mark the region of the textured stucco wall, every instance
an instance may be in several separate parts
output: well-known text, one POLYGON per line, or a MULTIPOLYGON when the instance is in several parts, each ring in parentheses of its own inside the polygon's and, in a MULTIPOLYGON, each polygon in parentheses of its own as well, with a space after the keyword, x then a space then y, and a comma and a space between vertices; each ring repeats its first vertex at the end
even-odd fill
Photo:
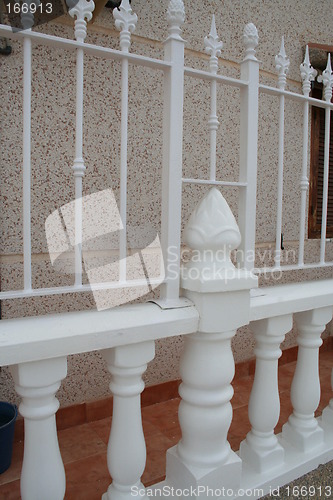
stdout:
MULTIPOLYGON (((74 182, 71 168, 74 157, 75 117, 75 57, 73 53, 42 47, 34 47, 32 118, 32 227, 33 283, 35 287, 72 284, 72 276, 60 273, 50 265, 43 224, 50 213, 74 198, 74 182)), ((288 90, 300 92, 299 66, 303 59, 305 43, 311 42, 332 45, 333 10, 331 0, 323 0, 319 7, 312 1, 212 0, 197 2, 186 0, 186 19, 183 34, 186 44, 186 65, 208 69, 208 58, 203 52, 203 38, 209 33, 212 13, 216 15, 217 32, 224 43, 220 64, 220 73, 239 78, 239 63, 243 57, 242 35, 245 24, 249 22, 256 24, 259 34, 258 58, 261 62, 261 83, 276 85, 274 56, 278 53, 282 34, 290 62, 288 90)), ((145 247, 160 228, 163 92, 162 73, 131 66, 129 88, 128 209, 128 225, 133 228, 140 227, 139 236, 132 239, 132 249, 145 247)), ((2 97, 0 166, 1 170, 0 224, 2 229, 1 248, 1 289, 21 288, 23 283, 22 244, 22 92, 22 55, 20 42, 13 42, 13 54, 8 57, 1 57, 1 93, 2 97)), ((119 63, 87 56, 85 65, 84 158, 87 169, 84 181, 84 195, 111 187, 118 200, 119 190, 120 119, 120 92, 121 70, 119 63)), ((273 254, 275 230, 278 134, 278 102, 276 98, 260 95, 257 220, 258 264, 270 263, 273 254)), ((297 253, 302 141, 302 105, 288 102, 286 106, 283 230, 288 263, 293 263, 297 253)), ((209 114, 209 84, 187 78, 185 84, 183 167, 184 177, 208 177, 209 161, 209 135, 207 125, 209 114)), ((219 85, 218 92, 218 113, 220 122, 217 151, 217 179, 237 180, 239 160, 239 90, 219 85)), ((59 394, 63 405, 105 396, 108 392, 108 375, 100 354, 86 354, 69 358, 69 374, 59 394)), ((133 0, 132 7, 139 19, 130 51, 163 58, 163 41, 168 33, 165 18, 168 0, 145 1, 133 0)), ((6 301, 2 304, 2 317, 6 318, 95 307, 92 294, 68 295, 6 301)), ((178 362, 183 340, 179 338, 157 342, 157 354, 145 377, 149 385, 178 377, 178 362)), ((87 42, 118 49, 118 38, 110 10, 105 10, 88 30, 87 42)), ((187 220, 198 201, 206 193, 207 187, 186 185, 183 190, 183 224, 187 220)), ((233 344, 236 361, 252 356, 253 340, 247 328, 238 332, 233 344)), ((73 38, 72 19, 66 17, 39 28, 40 32, 73 38)), ((332 269, 289 273, 278 280, 293 281, 332 276, 332 269)), ((7 370, 3 369, 0 374, 2 399, 15 399, 14 390, 7 370)), ((96 262, 101 266, 109 257, 104 248, 116 249, 116 241, 103 241, 95 254, 96 262)), ((318 241, 308 241, 306 247, 307 262, 319 257, 318 241)), ((226 188, 222 192, 237 215, 237 189, 226 188)), ((295 333, 288 335, 284 346, 295 344, 295 333)), ((274 284, 273 277, 261 277, 262 284, 274 284)), ((332 244, 328 244, 327 256, 333 253, 332 244)))

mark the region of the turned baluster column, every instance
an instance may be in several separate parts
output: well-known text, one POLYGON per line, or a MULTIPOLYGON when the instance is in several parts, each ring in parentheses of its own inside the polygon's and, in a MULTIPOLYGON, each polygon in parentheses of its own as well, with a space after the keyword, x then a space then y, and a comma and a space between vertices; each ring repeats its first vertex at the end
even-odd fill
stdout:
POLYGON ((147 363, 153 359, 155 351, 153 340, 142 343, 118 347, 103 351, 103 355, 108 364, 108 368, 112 376, 110 387, 113 397, 113 413, 111 431, 108 445, 107 458, 109 471, 112 478, 112 482, 107 491, 103 496, 103 500, 124 500, 132 498, 132 487, 136 487, 142 497, 144 490, 141 480, 146 461, 146 446, 142 426, 140 396, 145 387, 141 377, 147 367, 147 363))
POLYGON ((294 410, 288 421, 283 427, 282 435, 285 440, 301 451, 305 452, 317 447, 323 443, 324 434, 323 429, 319 426, 314 414, 318 406, 320 399, 319 360, 319 347, 322 345, 321 334, 324 330, 326 325, 332 318, 332 307, 324 307, 296 314, 295 316, 298 329, 298 355, 296 368, 291 388, 291 399, 294 410))
POLYGON ((281 355, 280 345, 283 341, 286 333, 292 329, 292 315, 287 315, 251 322, 251 328, 254 332, 256 343, 255 349, 256 361, 255 376, 249 402, 249 418, 252 428, 240 447, 240 457, 259 472, 267 470, 280 465, 284 460, 284 451, 274 433, 274 429, 278 422, 280 413, 280 402, 278 384, 278 360, 281 355))
POLYGON ((184 234, 185 243, 193 250, 193 260, 184 266, 182 274, 182 287, 186 296, 193 301, 198 310, 200 318, 198 332, 186 337, 180 369, 182 380, 179 392, 182 399, 179 408, 179 420, 182 432, 182 437, 178 445, 167 451, 167 459, 166 482, 178 488, 204 486, 219 488, 223 487, 237 489, 240 483, 241 471, 241 460, 230 448, 227 437, 232 418, 232 407, 230 401, 233 394, 231 383, 235 370, 231 342, 237 328, 249 323, 250 295, 250 288, 257 285, 257 279, 249 272, 236 269, 230 261, 230 251, 240 243, 239 229, 230 208, 220 192, 213 187, 199 204, 189 221, 184 234))
POLYGON ((64 497, 66 484, 64 468, 58 444, 55 414, 59 407, 59 401, 54 397, 62 381, 67 375, 67 361, 66 357, 19 364, 10 368, 15 384, 16 391, 23 398, 18 410, 24 418, 24 453, 21 477, 21 496, 23 500, 62 500, 64 497))

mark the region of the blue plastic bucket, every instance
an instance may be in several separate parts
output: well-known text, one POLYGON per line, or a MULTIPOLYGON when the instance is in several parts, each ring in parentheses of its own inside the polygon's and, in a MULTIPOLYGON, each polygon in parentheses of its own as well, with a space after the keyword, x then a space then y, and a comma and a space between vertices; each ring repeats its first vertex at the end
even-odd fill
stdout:
POLYGON ((12 457, 12 453, 14 433, 15 423, 17 416, 17 407, 14 405, 7 402, 0 402, 0 474, 6 471, 10 466, 12 457))

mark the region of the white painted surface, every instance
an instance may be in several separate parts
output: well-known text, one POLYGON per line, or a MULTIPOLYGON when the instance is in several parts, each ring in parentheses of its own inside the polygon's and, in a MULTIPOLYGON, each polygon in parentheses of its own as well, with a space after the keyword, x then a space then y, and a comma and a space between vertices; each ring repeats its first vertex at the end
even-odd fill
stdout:
POLYGON ((278 381, 278 360, 282 354, 280 346, 284 339, 286 333, 292 329, 292 315, 285 315, 252 322, 250 326, 254 334, 256 342, 255 348, 256 364, 255 375, 248 406, 249 418, 252 428, 240 446, 240 456, 245 462, 250 464, 259 473, 268 469, 277 467, 284 462, 284 451, 278 441, 274 431, 280 417, 280 403, 278 381))
POLYGON ((23 398, 18 410, 24 418, 24 455, 21 476, 21 494, 22 500, 60 500, 64 497, 66 484, 64 469, 58 443, 55 414, 59 407, 59 403, 55 395, 60 386, 61 380, 67 376, 67 360, 65 356, 57 359, 44 359, 30 363, 24 363, 11 367, 11 372, 15 382, 16 391, 23 398))
POLYGON ((194 307, 189 307, 163 310, 157 305, 149 303, 125 306, 105 311, 86 311, 9 320, 1 320, 0 325, 0 365, 7 365, 89 351, 98 350, 135 343, 141 341, 169 337, 196 331, 198 323, 198 313, 194 307))
POLYGON ((113 395, 113 410, 111 430, 107 453, 107 461, 110 474, 112 478, 112 482, 104 496, 103 500, 122 500, 133 498, 131 494, 131 488, 135 486, 144 490, 141 479, 146 463, 146 446, 142 427, 140 394, 144 389, 144 384, 141 377, 147 367, 147 363, 153 359, 155 354, 154 340, 127 346, 122 346, 103 351, 103 356, 108 364, 108 368, 112 376, 112 380, 110 384, 110 389, 113 395))

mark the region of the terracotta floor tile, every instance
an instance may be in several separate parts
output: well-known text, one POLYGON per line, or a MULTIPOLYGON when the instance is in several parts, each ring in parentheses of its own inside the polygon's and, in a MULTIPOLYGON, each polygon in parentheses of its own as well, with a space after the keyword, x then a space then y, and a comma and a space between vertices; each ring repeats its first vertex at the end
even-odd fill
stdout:
POLYGON ((160 432, 152 435, 146 436, 147 455, 147 459, 146 466, 142 479, 143 484, 146 486, 156 483, 163 480, 165 476, 166 458, 166 451, 174 445, 174 443, 160 432))
POLYGON ((232 384, 234 389, 234 394, 232 400, 232 406, 234 410, 238 408, 243 406, 247 406, 249 399, 253 383, 253 376, 247 376, 240 379, 236 379, 232 384))
POLYGON ((110 434, 112 418, 110 417, 104 419, 95 421, 96 422, 89 422, 89 427, 94 430, 94 431, 101 439, 107 446, 108 443, 110 434))
POLYGON ((152 424, 158 429, 165 435, 169 438, 177 439, 180 435, 180 429, 178 419, 178 407, 180 402, 180 398, 176 398, 167 402, 165 402, 153 405, 152 406, 143 408, 142 413, 143 420, 152 424))
POLYGON ((279 391, 290 391, 291 384, 293 379, 294 373, 296 366, 296 362, 291 362, 291 363, 284 365, 280 366, 278 372, 278 377, 279 391))
POLYGON ((85 424, 60 431, 58 433, 59 444, 63 461, 65 464, 100 453, 106 453, 106 445, 94 430, 90 426, 89 424, 85 424))
POLYGON ((86 418, 88 422, 96 421, 102 419, 112 416, 113 404, 113 399, 111 396, 100 400, 94 401, 86 403, 85 408, 86 418))
POLYGON ((282 429, 282 426, 287 422, 289 417, 293 411, 293 408, 290 399, 289 391, 288 393, 287 391, 281 394, 280 395, 280 414, 279 421, 275 429, 275 433, 280 433, 282 429))
MULTIPOLYGON (((18 442, 14 442, 13 447, 12 456, 12 460, 11 465, 8 470, 0 474, 0 485, 11 482, 20 478, 22 465, 23 455, 23 451, 24 447, 23 445, 23 441, 18 442)), ((0 496, 0 498, 4 498, 3 497, 0 496)))
MULTIPOLYGON (((331 363, 331 368, 333 368, 333 354, 332 350, 327 350, 329 351, 320 351, 320 361, 327 361, 331 363)), ((331 337, 332 338, 333 340, 333 337, 331 337)))
POLYGON ((322 413, 323 409, 329 404, 329 402, 333 397, 333 395, 331 389, 327 389, 324 385, 324 387, 321 392, 321 397, 317 412, 316 411, 316 416, 317 416, 322 413))
POLYGON ((106 453, 105 453, 78 460, 66 465, 65 469, 67 480, 67 485, 66 489, 65 500, 100 500, 103 493, 105 493, 111 481, 107 466, 106 453))
POLYGON ((238 451, 240 442, 245 438, 247 434, 251 429, 251 425, 248 418, 248 410, 247 406, 246 406, 235 409, 233 412, 233 417, 231 425, 229 430, 228 439, 234 451, 238 451))
POLYGON ((56 416, 57 420, 57 429, 60 430, 75 426, 81 425, 85 423, 85 404, 84 403, 69 407, 62 408, 61 413, 58 412, 56 416))
POLYGON ((0 485, 0 499, 3 500, 19 500, 21 499, 20 490, 20 480, 16 480, 5 484, 0 485))

